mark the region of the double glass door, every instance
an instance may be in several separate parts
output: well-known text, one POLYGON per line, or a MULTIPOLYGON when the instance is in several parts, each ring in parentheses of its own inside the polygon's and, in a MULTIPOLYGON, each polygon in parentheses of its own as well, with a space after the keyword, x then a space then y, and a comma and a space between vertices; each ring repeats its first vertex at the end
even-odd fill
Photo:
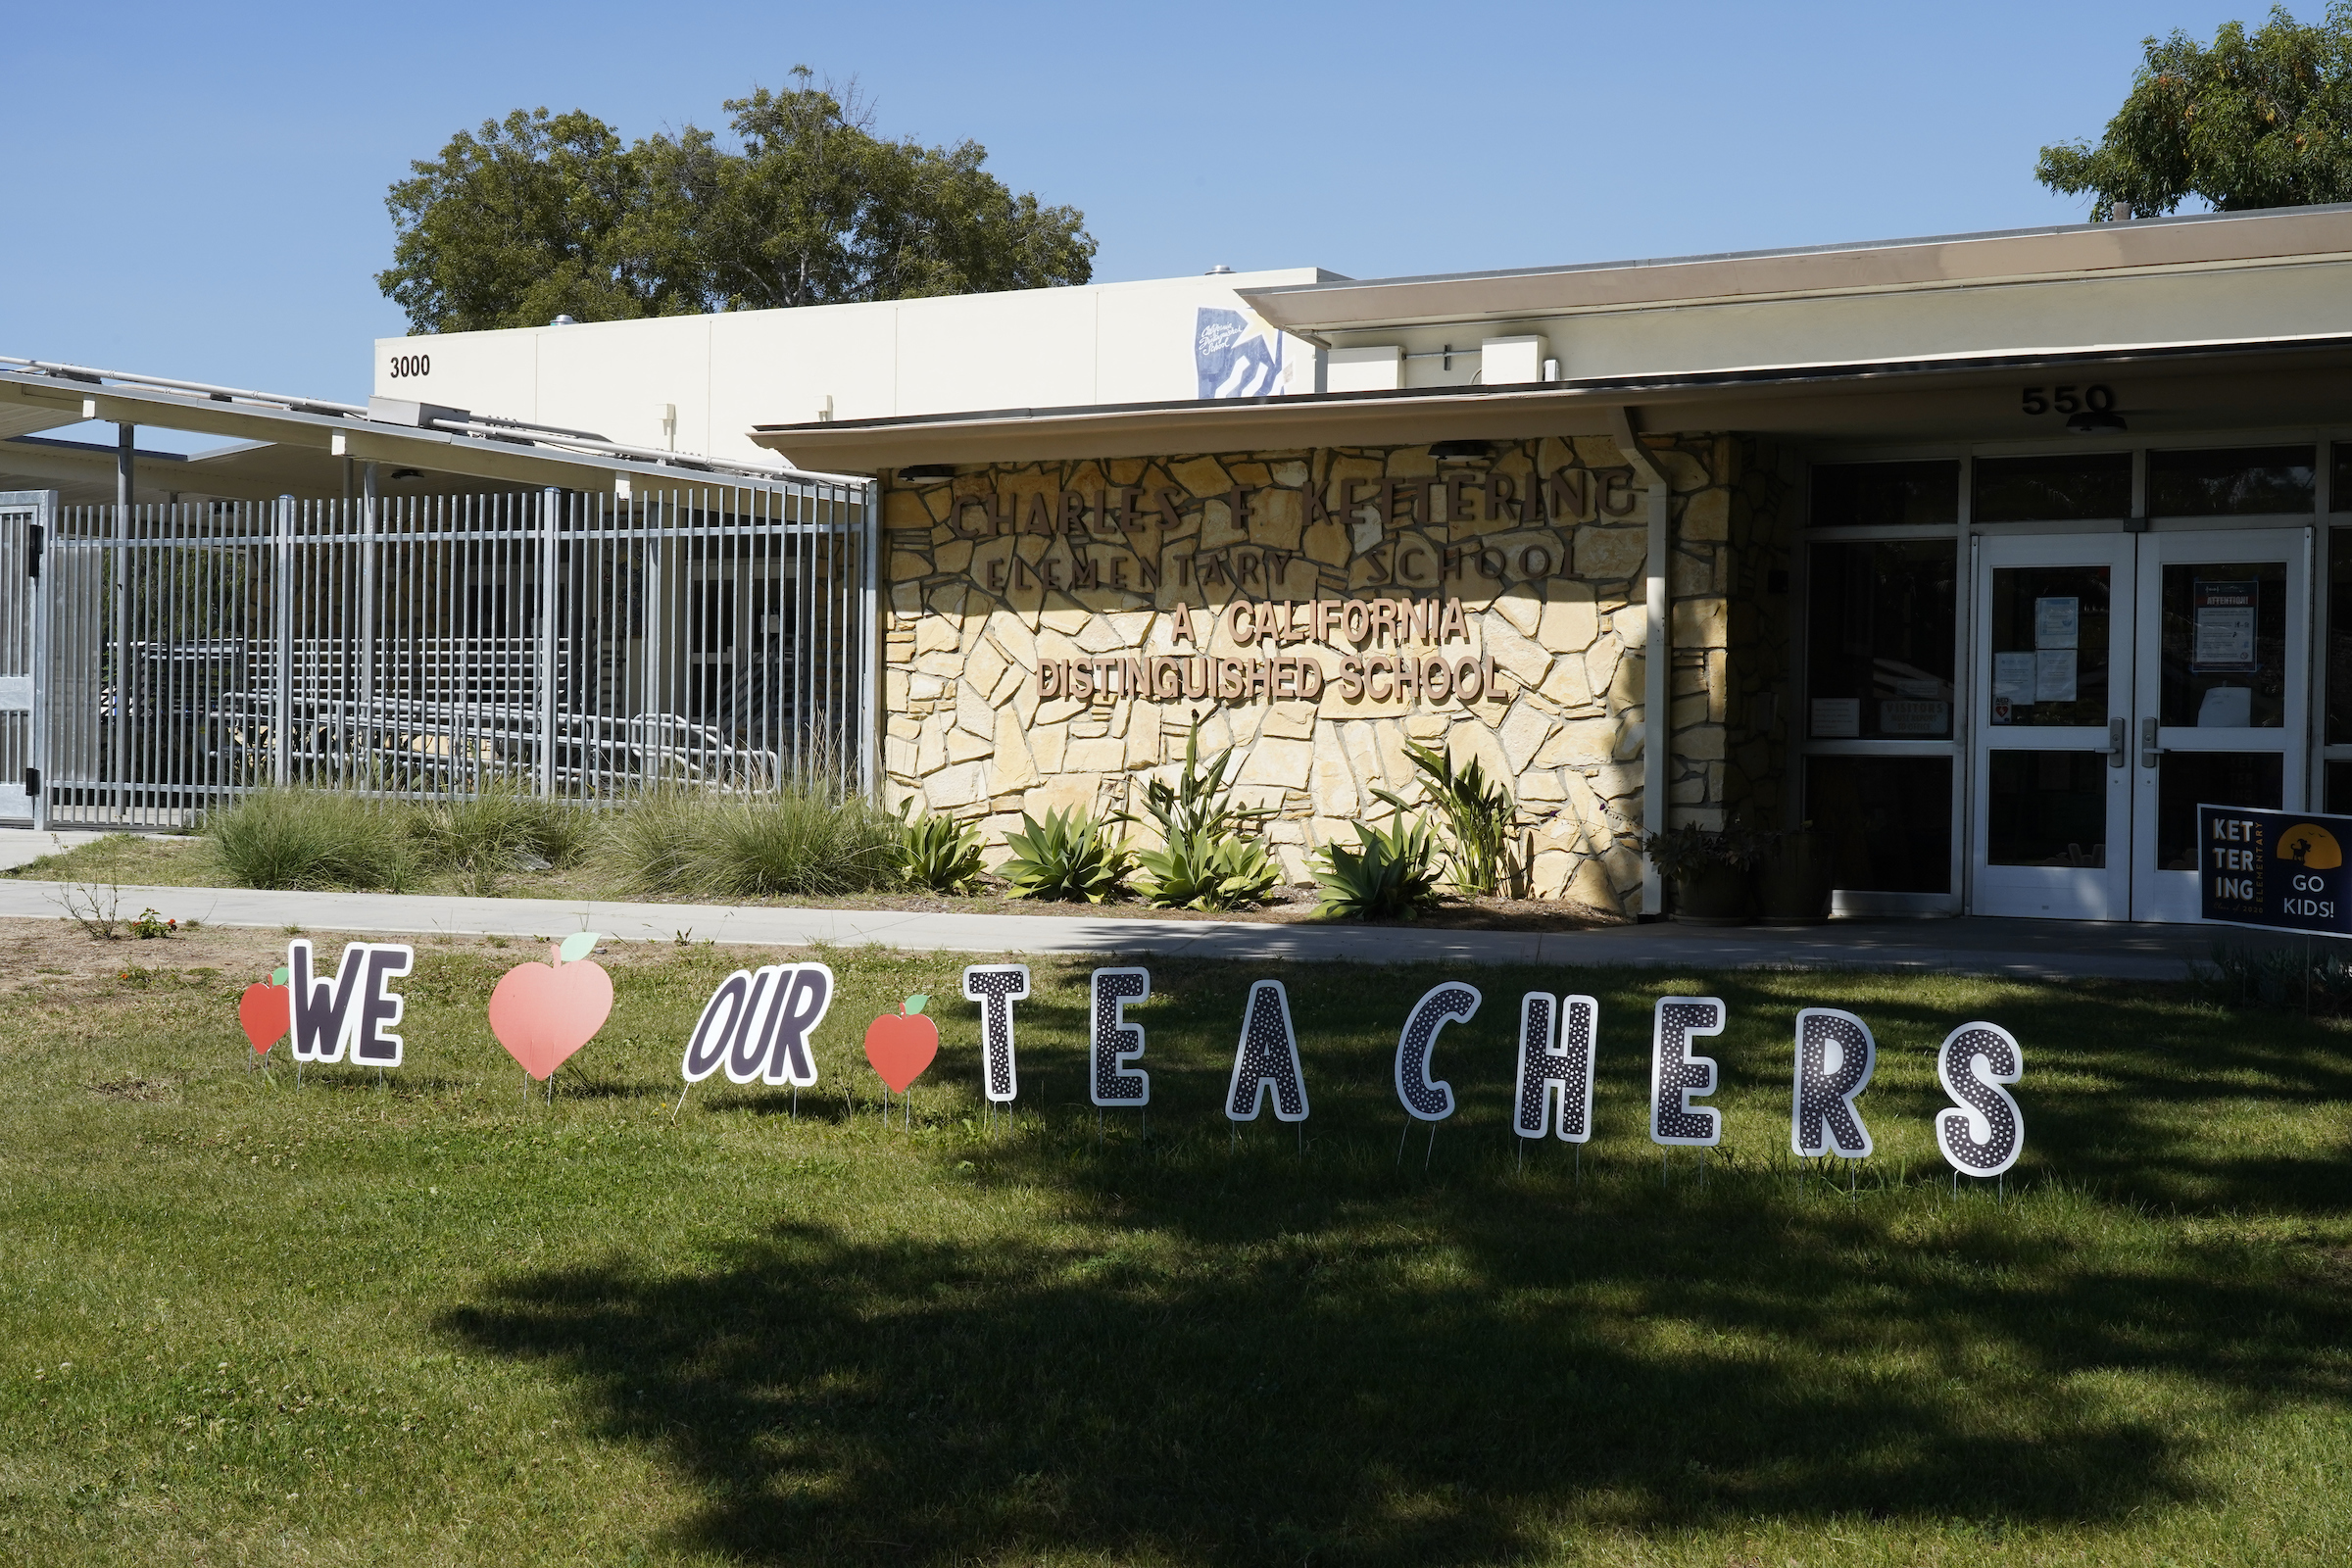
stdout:
POLYGON ((2304 807, 2309 690, 2309 534, 2300 528, 1982 538, 1977 563, 1972 705, 1971 908, 1981 914, 2164 921, 2196 919, 2194 822, 2199 803, 2288 808, 2304 807))

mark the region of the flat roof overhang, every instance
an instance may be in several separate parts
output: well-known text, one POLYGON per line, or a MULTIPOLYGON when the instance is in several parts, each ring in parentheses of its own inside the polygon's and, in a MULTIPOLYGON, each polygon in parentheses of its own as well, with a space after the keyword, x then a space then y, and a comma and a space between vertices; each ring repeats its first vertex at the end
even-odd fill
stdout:
POLYGON ((2352 334, 2305 338, 2004 353, 1917 361, 1770 367, 1529 384, 983 412, 756 426, 751 439, 800 466, 866 473, 920 464, 963 465, 1424 443, 1456 438, 1520 439, 1611 433, 1615 408, 1635 408, 1637 427, 1649 432, 1740 432, 1818 440, 2019 440, 2063 434, 2063 420, 2021 416, 2022 385, 2110 382, 2132 433, 2352 423, 2352 334))
POLYGON ((342 494, 341 458, 503 485, 612 492, 627 481, 653 488, 757 488, 764 485, 823 482, 828 476, 797 473, 759 477, 701 467, 691 454, 670 465, 565 451, 556 447, 361 419, 337 413, 245 403, 144 386, 108 384, 0 368, 0 431, 47 428, 92 420, 221 436, 239 445, 219 454, 197 454, 185 465, 183 490, 203 494, 248 495, 257 490, 322 497, 342 494), (221 488, 216 493, 199 477, 215 455, 221 488))
POLYGON ((2328 205, 2059 225, 2015 230, 1478 272, 1262 286, 1240 291, 1269 323, 1308 336, 1428 324, 1503 320, 1712 303, 1879 293, 2131 273, 2326 261, 2352 255, 2352 205, 2328 205))

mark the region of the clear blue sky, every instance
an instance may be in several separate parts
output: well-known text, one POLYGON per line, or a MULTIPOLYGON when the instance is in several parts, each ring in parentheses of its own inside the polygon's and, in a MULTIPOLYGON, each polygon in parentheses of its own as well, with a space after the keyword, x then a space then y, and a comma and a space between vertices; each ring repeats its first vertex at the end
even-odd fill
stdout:
POLYGON ((2254 3, 1695 4, 1004 5, 438 4, 353 6, 36 5, 11 0, 0 14, 7 62, 8 156, 0 164, 0 352, 342 398, 365 395, 371 339, 406 326, 372 282, 392 244, 384 188, 457 130, 516 107, 584 108, 632 137, 689 122, 721 127, 720 100, 783 80, 796 63, 862 85, 885 134, 982 141, 1000 178, 1086 212, 1101 280, 1305 264, 1362 276, 1463 270, 2005 227, 2080 219, 2084 206, 2043 193, 2030 173, 2040 144, 2096 134, 2127 89, 2145 34, 2262 19, 2254 3))

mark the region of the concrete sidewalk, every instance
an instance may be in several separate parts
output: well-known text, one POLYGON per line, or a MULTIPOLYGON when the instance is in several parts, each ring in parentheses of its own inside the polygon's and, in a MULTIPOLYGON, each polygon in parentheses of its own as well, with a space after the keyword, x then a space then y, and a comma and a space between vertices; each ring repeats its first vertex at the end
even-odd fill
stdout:
MULTIPOLYGON (((173 917, 220 925, 370 934, 442 934, 548 938, 587 928, 626 941, 686 941, 783 947, 878 945, 908 951, 983 954, 1120 954, 1368 962, 1529 963, 1573 967, 1631 965, 1691 971, 1733 968, 1849 968, 1991 974, 2037 978, 2102 977, 2177 981, 2221 938, 2269 945, 2266 933, 2217 928, 1976 918, 1839 922, 1807 928, 1705 928, 1661 924, 1614 927, 1579 933, 1488 932, 1403 927, 1310 926, 1111 917, 650 904, 123 886, 119 898, 126 915, 150 906, 173 917)), ((0 879, 0 917, 60 918, 64 884, 0 879)))

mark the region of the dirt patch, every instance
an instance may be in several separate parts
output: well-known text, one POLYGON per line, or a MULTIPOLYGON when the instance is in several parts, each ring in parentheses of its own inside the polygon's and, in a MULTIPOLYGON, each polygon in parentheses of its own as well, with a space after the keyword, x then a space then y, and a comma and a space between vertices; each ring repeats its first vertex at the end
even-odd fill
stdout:
POLYGON ((162 1102, 175 1098, 175 1085, 168 1081, 132 1077, 91 1086, 91 1092, 104 1099, 144 1102, 162 1102))

